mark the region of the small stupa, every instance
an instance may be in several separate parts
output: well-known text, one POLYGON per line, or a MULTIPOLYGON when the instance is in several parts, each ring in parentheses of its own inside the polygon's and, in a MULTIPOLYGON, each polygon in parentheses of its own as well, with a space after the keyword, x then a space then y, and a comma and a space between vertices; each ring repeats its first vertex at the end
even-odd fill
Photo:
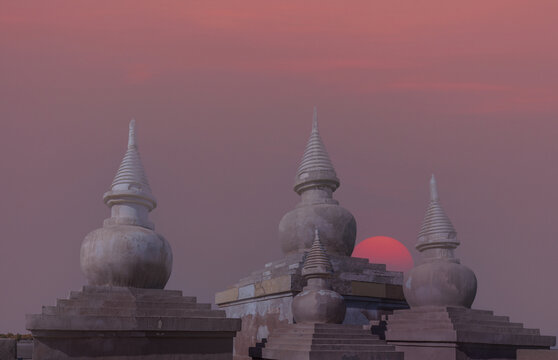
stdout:
POLYGON ((540 349, 547 349, 555 344, 555 336, 541 336, 539 329, 527 329, 520 323, 512 323, 507 316, 495 316, 492 311, 471 309, 477 291, 477 280, 473 271, 459 262, 454 253, 459 244, 456 231, 440 204, 435 177, 433 175, 430 182, 430 201, 423 223, 419 232, 416 248, 422 254, 422 261, 405 275, 403 291, 411 308, 407 310, 396 310, 393 314, 387 316, 387 330, 385 334, 388 343, 395 345, 397 350, 405 352, 405 360, 441 359, 448 360, 496 359, 516 359, 516 351, 521 348, 540 349))
POLYGON ((338 324, 342 323, 345 317, 346 307, 343 297, 331 289, 329 281, 333 272, 333 267, 320 240, 318 229, 315 229, 315 237, 311 248, 305 260, 302 270, 302 276, 308 283, 299 294, 293 299, 292 308, 294 319, 296 323, 331 323, 338 324))
POLYGON ((268 336, 273 330, 286 324, 291 324, 296 320, 291 305, 296 295, 302 291, 305 283, 303 269, 304 256, 313 246, 315 229, 320 233, 320 242, 329 256, 334 273, 329 281, 333 291, 342 296, 346 305, 346 312, 342 323, 357 325, 369 324, 369 316, 378 320, 381 313, 408 307, 404 299, 402 288, 403 274, 399 272, 387 271, 385 264, 371 264, 365 259, 351 257, 356 237, 356 222, 354 216, 333 198, 333 193, 340 187, 340 181, 320 135, 316 108, 314 108, 310 135, 296 174, 293 189, 300 197, 300 202, 282 217, 278 230, 278 239, 284 255, 281 259, 267 263, 263 269, 256 270, 227 289, 216 294, 215 303, 227 312, 227 316, 242 319, 242 329, 235 338, 235 360, 249 360, 248 349, 268 336))
POLYGON ((333 272, 333 268, 329 258, 320 240, 317 228, 311 248, 306 257, 302 271, 303 277, 308 283, 292 302, 292 310, 296 324, 285 325, 274 330, 269 337, 249 350, 253 360, 327 359, 334 360, 353 359, 351 360, 392 359, 403 360, 403 353, 395 351, 395 347, 387 344, 362 326, 341 324, 345 316, 346 307, 343 297, 331 289, 329 282, 333 272))
POLYGON ((56 306, 43 306, 42 313, 37 315, 27 315, 26 328, 31 331, 34 339, 33 359, 130 359, 193 360, 204 359, 219 360, 232 359, 233 339, 241 324, 240 319, 227 319, 223 310, 212 310, 210 304, 198 304, 195 297, 183 297, 181 291, 163 290, 171 274, 172 262, 172 252, 168 242, 154 231, 154 225, 148 220, 148 215, 157 205, 147 180, 137 147, 135 132, 135 121, 131 120, 129 128, 128 147, 110 190, 103 195, 104 202, 111 210, 111 217, 105 220, 102 227, 86 235, 81 248, 81 267, 89 283, 80 291, 71 291, 69 299, 58 299, 56 306))

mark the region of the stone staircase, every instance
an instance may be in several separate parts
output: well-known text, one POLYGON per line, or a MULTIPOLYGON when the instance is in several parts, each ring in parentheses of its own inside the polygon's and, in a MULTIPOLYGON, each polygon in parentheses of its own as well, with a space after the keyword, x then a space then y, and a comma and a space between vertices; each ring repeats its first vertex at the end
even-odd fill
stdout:
POLYGON ((523 324, 511 322, 507 316, 495 316, 492 311, 471 309, 460 307, 419 307, 408 310, 395 310, 392 315, 388 315, 386 337, 390 342, 401 341, 431 341, 442 342, 446 341, 463 343, 513 345, 518 346, 522 345, 532 347, 537 346, 546 347, 554 345, 554 336, 541 336, 538 329, 523 328, 523 324))
POLYGON ((366 330, 360 325, 324 324, 291 324, 275 330, 267 339, 250 349, 250 356, 254 359, 275 359, 304 360, 314 359, 327 360, 339 360, 343 359, 360 360, 403 360, 403 353, 396 352, 394 346, 388 345, 377 336, 366 330))

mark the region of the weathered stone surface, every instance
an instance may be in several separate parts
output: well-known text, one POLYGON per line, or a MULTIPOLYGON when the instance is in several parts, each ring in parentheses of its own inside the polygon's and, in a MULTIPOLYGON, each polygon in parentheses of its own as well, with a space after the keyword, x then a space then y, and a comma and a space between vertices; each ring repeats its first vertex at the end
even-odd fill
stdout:
POLYGON ((370 332, 361 326, 333 324, 290 324, 276 329, 267 339, 250 349, 250 356, 256 360, 268 359, 285 360, 305 360, 309 359, 324 360, 342 360, 346 359, 357 360, 403 360, 403 353, 395 351, 395 347, 388 345, 370 332))
MULTIPOLYGON (((223 292, 217 293, 215 299, 216 303, 221 309, 225 310, 228 317, 242 319, 242 329, 234 339, 235 347, 235 359, 248 360, 248 348, 254 346, 278 326, 294 322, 291 306, 293 298, 302 290, 304 283, 301 272, 304 258, 304 254, 293 254, 282 259, 266 264, 264 268, 253 272, 250 276, 242 279, 233 287, 223 292), (238 288, 254 283, 255 291, 253 298, 235 299, 234 295, 238 288), (266 286, 270 281, 275 286, 266 286)), ((403 278, 403 274, 399 272, 386 271, 385 264, 371 264, 365 259, 329 255, 335 273, 330 281, 333 290, 343 296, 347 308, 344 323, 351 324, 368 325, 369 321, 361 311, 367 311, 373 314, 382 314, 395 309, 408 308, 403 296, 401 285, 403 278), (379 287, 386 290, 376 293, 364 294, 357 288, 353 287, 353 282, 359 282, 361 287, 370 284, 372 288, 379 287)))
POLYGON ((558 350, 542 350, 522 349, 518 349, 517 352, 517 360, 558 360, 558 350))
POLYGON ((16 353, 17 359, 25 360, 32 359, 33 347, 33 341, 31 340, 19 340, 17 344, 16 349, 16 353))
POLYGON ((0 339, 0 359, 16 359, 16 340, 14 339, 0 339))
POLYGON ((292 300, 305 286, 301 272, 305 253, 312 246, 315 229, 319 232, 321 242, 331 259, 334 275, 330 280, 332 290, 341 295, 346 306, 344 323, 355 324, 369 324, 369 320, 363 315, 362 311, 368 311, 373 314, 407 307, 401 287, 403 278, 403 273, 386 271, 386 266, 382 264, 371 264, 365 259, 351 258, 356 236, 356 221, 350 212, 339 205, 338 201, 333 198, 333 192, 339 187, 340 183, 318 131, 317 114, 315 109, 311 133, 295 178, 294 191, 300 195, 300 203, 283 217, 279 224, 279 239, 285 258, 266 264, 264 269, 255 271, 227 290, 216 294, 216 304, 227 312, 227 316, 242 318, 243 328, 235 339, 235 359, 248 359, 248 348, 263 338, 262 334, 271 332, 279 325, 293 322, 292 300), (253 285, 253 296, 247 291, 253 285))
POLYGON ((82 292, 72 292, 69 299, 58 300, 56 306, 44 307, 42 315, 27 315, 27 328, 32 332, 34 339, 33 358, 38 359, 90 359, 104 357, 114 359, 232 359, 232 344, 236 331, 240 330, 240 319, 225 319, 225 311, 211 309, 209 304, 197 304, 195 297, 183 297, 180 291, 99 286, 85 286, 82 292))
POLYGON ((491 311, 470 309, 462 307, 418 307, 407 310, 397 310, 391 315, 387 315, 387 330, 385 334, 388 344, 395 345, 397 349, 405 353, 405 360, 426 359, 516 359, 516 349, 525 348, 534 348, 547 349, 555 344, 555 336, 542 336, 538 329, 525 329, 522 324, 510 322, 508 317, 502 316, 495 316, 491 311))

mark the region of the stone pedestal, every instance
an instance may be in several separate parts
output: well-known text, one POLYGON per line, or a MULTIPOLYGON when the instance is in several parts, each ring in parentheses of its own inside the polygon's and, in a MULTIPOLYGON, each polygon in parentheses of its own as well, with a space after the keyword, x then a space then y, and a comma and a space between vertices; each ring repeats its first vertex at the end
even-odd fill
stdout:
POLYGON ((538 350, 522 349, 517 350, 517 360, 558 360, 558 350, 538 350))
POLYGON ((101 286, 85 286, 81 292, 71 292, 69 299, 58 300, 56 306, 45 306, 40 315, 27 315, 27 329, 32 332, 34 339, 33 359, 46 360, 80 359, 81 360, 106 358, 115 359, 199 360, 206 359, 217 360, 232 359, 233 338, 240 327, 240 320, 225 318, 225 312, 220 310, 212 310, 210 304, 198 304, 195 297, 184 297, 180 291, 101 286))
MULTIPOLYGON (((278 327, 293 323, 291 304, 293 299, 302 289, 305 284, 301 272, 305 254, 292 254, 281 260, 266 264, 264 269, 253 272, 251 276, 242 279, 229 289, 216 294, 215 301, 220 308, 226 311, 228 317, 242 318, 242 330, 237 335, 234 341, 234 359, 249 359, 248 349, 254 346, 278 327)), ((387 271, 384 264, 370 264, 367 259, 352 258, 347 256, 329 255, 334 272, 331 282, 332 289, 344 297, 347 308, 344 324, 369 325, 369 320, 361 311, 365 311, 369 317, 393 310, 407 308, 401 286, 403 277, 402 273, 387 271)))
POLYGON ((510 322, 507 316, 495 316, 492 311, 477 310, 461 307, 419 307, 408 310, 398 310, 387 316, 387 330, 385 334, 388 344, 395 345, 396 349, 405 353, 405 360, 422 360, 427 359, 438 360, 507 359, 516 359, 516 351, 521 348, 534 349, 548 349, 555 344, 555 336, 542 336, 538 329, 525 329, 522 324, 510 322))
POLYGON ((387 360, 403 360, 403 352, 395 352, 395 347, 387 344, 369 331, 358 325, 324 324, 292 324, 277 328, 266 341, 250 349, 250 354, 254 360, 274 359, 279 360, 340 360, 344 359, 359 360, 372 360, 376 359, 387 360))

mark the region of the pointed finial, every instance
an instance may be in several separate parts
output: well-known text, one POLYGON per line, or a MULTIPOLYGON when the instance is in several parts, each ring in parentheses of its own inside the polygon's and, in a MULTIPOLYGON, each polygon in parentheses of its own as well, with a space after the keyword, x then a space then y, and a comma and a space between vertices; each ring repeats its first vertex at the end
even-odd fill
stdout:
POLYGON ((314 106, 313 113, 312 131, 313 132, 317 132, 318 130, 318 121, 317 112, 317 108, 318 107, 314 106))
POLYGON ((129 124, 129 131, 128 148, 134 147, 138 146, 136 144, 135 125, 135 119, 132 118, 129 124))
POLYGON ((436 180, 434 175, 433 173, 430 182, 430 189, 431 201, 439 201, 439 198, 438 193, 436 180))

